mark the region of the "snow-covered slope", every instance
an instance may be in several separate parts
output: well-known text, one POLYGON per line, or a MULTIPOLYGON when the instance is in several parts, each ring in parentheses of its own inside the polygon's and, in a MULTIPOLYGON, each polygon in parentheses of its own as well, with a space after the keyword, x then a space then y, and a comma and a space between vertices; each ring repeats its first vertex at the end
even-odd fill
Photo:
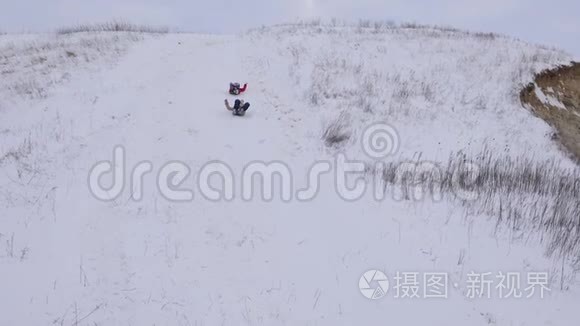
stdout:
POLYGON ((562 52, 531 45, 493 34, 477 34, 429 28, 341 29, 326 26, 303 28, 291 25, 273 28, 264 33, 259 31, 250 34, 246 39, 252 46, 253 52, 248 57, 248 64, 254 63, 255 78, 268 83, 264 88, 270 88, 271 80, 279 81, 280 85, 273 85, 277 93, 287 93, 293 100, 287 99, 279 105, 290 106, 297 100, 308 109, 307 113, 316 120, 322 115, 328 115, 330 120, 345 111, 349 116, 348 124, 356 146, 359 129, 375 121, 387 121, 396 126, 403 140, 402 157, 419 152, 432 159, 446 159, 450 151, 469 150, 476 152, 485 147, 500 149, 509 155, 537 155, 544 159, 547 151, 554 155, 554 146, 545 135, 550 130, 541 122, 520 109, 519 92, 533 78, 533 74, 552 66, 569 63, 571 59, 562 52))
MULTIPOLYGON (((0 57, 0 64, 19 67, 2 81, 0 119, 0 325, 348 325, 373 323, 420 325, 573 325, 579 293, 572 269, 576 256, 545 255, 547 232, 532 209, 509 207, 517 219, 500 220, 480 202, 471 205, 457 199, 400 200, 395 193, 378 202, 372 195, 373 159, 363 151, 364 129, 380 121, 395 129, 400 149, 383 160, 392 163, 423 160, 436 165, 457 157, 507 162, 509 170, 541 163, 549 177, 578 172, 550 138, 550 127, 523 109, 516 94, 539 70, 569 61, 566 54, 502 37, 423 28, 358 28, 290 25, 254 31, 242 36, 225 36, 181 34, 161 36, 118 36, 92 60, 81 61, 60 50, 50 71, 68 74, 40 98, 21 95, 8 85, 46 70, 0 57), (369 300, 360 293, 359 281, 364 272, 375 269, 385 272, 394 286, 396 272, 447 273, 449 278, 448 299, 396 298, 393 287, 382 300, 369 300), (549 272, 551 292, 544 299, 467 298, 469 273, 549 272), (355 201, 341 199, 333 173, 322 175, 316 196, 301 201, 293 191, 305 188, 311 165, 324 160, 334 164, 338 154, 367 163, 368 193, 355 201), (282 200, 277 191, 271 202, 257 194, 248 200, 243 199, 243 171, 250 163, 274 161, 285 164, 292 173, 293 189, 291 200, 282 200), (113 150, 120 145, 125 150, 126 184, 120 196, 105 202, 92 195, 88 183, 91 169, 99 162, 113 159, 113 150), (198 187, 200 170, 215 160, 229 165, 235 185, 233 201, 211 201, 198 187), (193 190, 193 201, 171 201, 156 180, 166 163, 178 161, 188 166, 191 172, 179 187, 193 190), (229 81, 249 82, 246 98, 252 105, 245 118, 234 117, 222 106, 229 81), (152 171, 143 177, 143 198, 137 201, 130 180, 133 166, 149 161, 152 171)), ((497 200, 511 200, 518 205, 545 203, 549 212, 560 197, 551 193, 501 192, 497 200)), ((34 41, 75 45, 76 52, 93 52, 84 39, 111 39, 111 34, 80 34, 60 37, 46 36, 34 41)), ((12 57, 24 59, 14 45, 12 57)))

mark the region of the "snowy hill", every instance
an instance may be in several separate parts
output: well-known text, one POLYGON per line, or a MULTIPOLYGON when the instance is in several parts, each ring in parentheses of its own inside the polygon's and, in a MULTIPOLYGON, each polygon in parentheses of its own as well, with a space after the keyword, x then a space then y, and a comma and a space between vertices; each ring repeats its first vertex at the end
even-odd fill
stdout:
POLYGON ((268 27, 237 36, 183 34, 87 33, 64 35, 0 36, 0 302, 0 325, 344 325, 385 323, 412 325, 573 325, 579 289, 574 270, 578 268, 578 169, 552 139, 552 128, 522 107, 517 94, 539 71, 571 61, 565 53, 496 35, 417 26, 329 26, 313 24, 268 27), (491 273, 495 282, 499 273, 521 273, 522 298, 498 298, 499 283, 470 299, 469 286, 474 273, 491 273), (290 172, 290 184, 277 180, 271 201, 249 172, 261 163, 277 162, 276 171, 290 172), (252 105, 245 118, 233 117, 223 106, 229 81, 249 82, 249 90, 242 97, 252 105), (392 285, 382 300, 367 300, 359 288, 361 276, 370 269, 384 271, 392 285), (443 272, 448 278, 447 298, 424 298, 424 275, 443 272), (124 154, 124 174, 103 175, 101 188, 113 187, 95 194, 95 174, 104 161, 114 161, 114 151, 124 154), (417 299, 400 297, 404 288, 395 288, 397 273, 415 272, 421 288, 417 299), (546 273, 550 293, 525 298, 529 273, 546 273), (231 200, 211 197, 207 185, 217 189, 229 185, 209 173, 232 176, 231 200), (341 158, 359 162, 364 171, 342 180, 337 173, 341 158), (331 171, 317 178, 312 167, 323 168, 326 161, 331 171), (368 190, 359 196, 352 191, 357 181, 368 190), (123 177, 123 187, 116 193, 114 178, 123 177), (317 179, 319 187, 300 192, 317 179), (142 185, 132 174, 142 169, 142 185), (374 190, 386 190, 378 201, 374 190))

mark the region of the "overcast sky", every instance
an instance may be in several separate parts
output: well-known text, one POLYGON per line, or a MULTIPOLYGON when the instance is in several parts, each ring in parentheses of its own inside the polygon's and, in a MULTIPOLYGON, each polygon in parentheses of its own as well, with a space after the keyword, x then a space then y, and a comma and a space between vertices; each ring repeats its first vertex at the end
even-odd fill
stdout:
POLYGON ((79 23, 106 21, 115 18, 140 23, 167 25, 184 30, 201 32, 230 33, 258 26, 293 21, 299 18, 319 18, 328 19, 333 17, 356 21, 360 19, 393 20, 397 22, 408 21, 430 24, 443 24, 478 31, 492 31, 515 36, 533 42, 556 46, 567 50, 580 59, 580 0, 443 0, 262 0, 55 0, 0 0, 0 30, 12 32, 33 31, 48 31, 64 25, 79 23))

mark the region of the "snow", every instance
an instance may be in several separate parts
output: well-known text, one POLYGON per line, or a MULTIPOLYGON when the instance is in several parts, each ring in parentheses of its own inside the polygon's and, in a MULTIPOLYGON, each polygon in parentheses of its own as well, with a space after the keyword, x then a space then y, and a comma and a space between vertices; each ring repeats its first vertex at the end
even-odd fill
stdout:
POLYGON ((560 109, 566 110, 566 106, 562 103, 555 97, 551 94, 555 94, 554 93, 553 89, 550 88, 547 90, 548 94, 544 93, 544 92, 541 88, 536 85, 535 89, 535 93, 539 100, 544 104, 560 109))
MULTIPOLYGON (((375 200, 368 194, 354 203, 339 198, 331 173, 323 176, 317 196, 312 201, 242 200, 240 193, 242 169, 252 162, 283 161, 292 171, 296 188, 304 187, 309 167, 317 161, 333 159, 338 150, 352 159, 370 161, 359 145, 365 126, 384 120, 398 130, 402 144, 394 160, 421 157, 445 162, 451 153, 463 151, 477 153, 486 148, 513 157, 524 155, 539 161, 554 159, 569 167, 573 165, 549 138, 550 128, 519 105, 513 91, 531 81, 532 73, 568 60, 562 53, 504 38, 489 40, 463 35, 458 37, 405 29, 376 34, 344 29, 319 32, 317 28, 271 28, 241 36, 176 34, 159 37, 120 38, 114 42, 122 51, 106 46, 91 62, 60 62, 55 71, 71 73, 65 82, 50 85, 50 91, 43 98, 27 98, 2 90, 11 99, 0 108, 0 166, 0 283, 1 325, 342 325, 387 323, 417 325, 573 325, 579 286, 571 277, 560 291, 561 262, 545 256, 543 245, 533 236, 526 242, 499 231, 490 216, 471 214, 452 202, 375 200), (396 272, 448 272, 451 285, 448 300, 394 299, 392 289, 384 300, 371 301, 363 297, 358 288, 359 278, 370 269, 381 269, 392 279, 396 272), (552 292, 545 299, 465 299, 465 284, 469 272, 509 272, 550 271, 552 292), (118 199, 104 203, 91 195, 87 182, 91 168, 100 161, 111 160, 116 145, 125 148, 127 168, 148 160, 154 170, 144 178, 144 199, 133 201, 129 182, 118 199), (206 200, 196 186, 197 174, 209 161, 227 162, 236 177, 236 196, 232 202, 206 200), (181 187, 192 189, 195 197, 190 203, 165 200, 154 180, 166 162, 183 161, 192 171, 181 187), (233 117, 223 106, 229 81, 249 82, 249 90, 243 97, 253 105, 244 118, 233 117), (352 138, 341 148, 327 149, 321 139, 323 128, 343 113, 352 138), (318 105, 310 101, 321 81, 327 81, 328 92, 353 92, 349 98, 325 98, 321 89, 318 105), (368 113, 354 101, 364 88, 362 99, 371 101, 368 113), (400 96, 400 85, 407 83, 409 95, 400 96)), ((109 38, 109 34, 69 36, 78 39, 98 37, 109 38)), ((573 276, 566 264, 566 276, 573 276)))

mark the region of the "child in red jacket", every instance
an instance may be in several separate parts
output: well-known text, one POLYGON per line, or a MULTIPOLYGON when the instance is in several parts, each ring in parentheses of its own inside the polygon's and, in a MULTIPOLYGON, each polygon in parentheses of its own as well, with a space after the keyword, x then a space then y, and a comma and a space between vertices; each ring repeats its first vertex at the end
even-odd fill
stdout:
POLYGON ((243 88, 242 86, 241 88, 239 83, 230 83, 229 93, 232 95, 239 95, 244 92, 245 92, 247 88, 247 84, 244 84, 243 88))

